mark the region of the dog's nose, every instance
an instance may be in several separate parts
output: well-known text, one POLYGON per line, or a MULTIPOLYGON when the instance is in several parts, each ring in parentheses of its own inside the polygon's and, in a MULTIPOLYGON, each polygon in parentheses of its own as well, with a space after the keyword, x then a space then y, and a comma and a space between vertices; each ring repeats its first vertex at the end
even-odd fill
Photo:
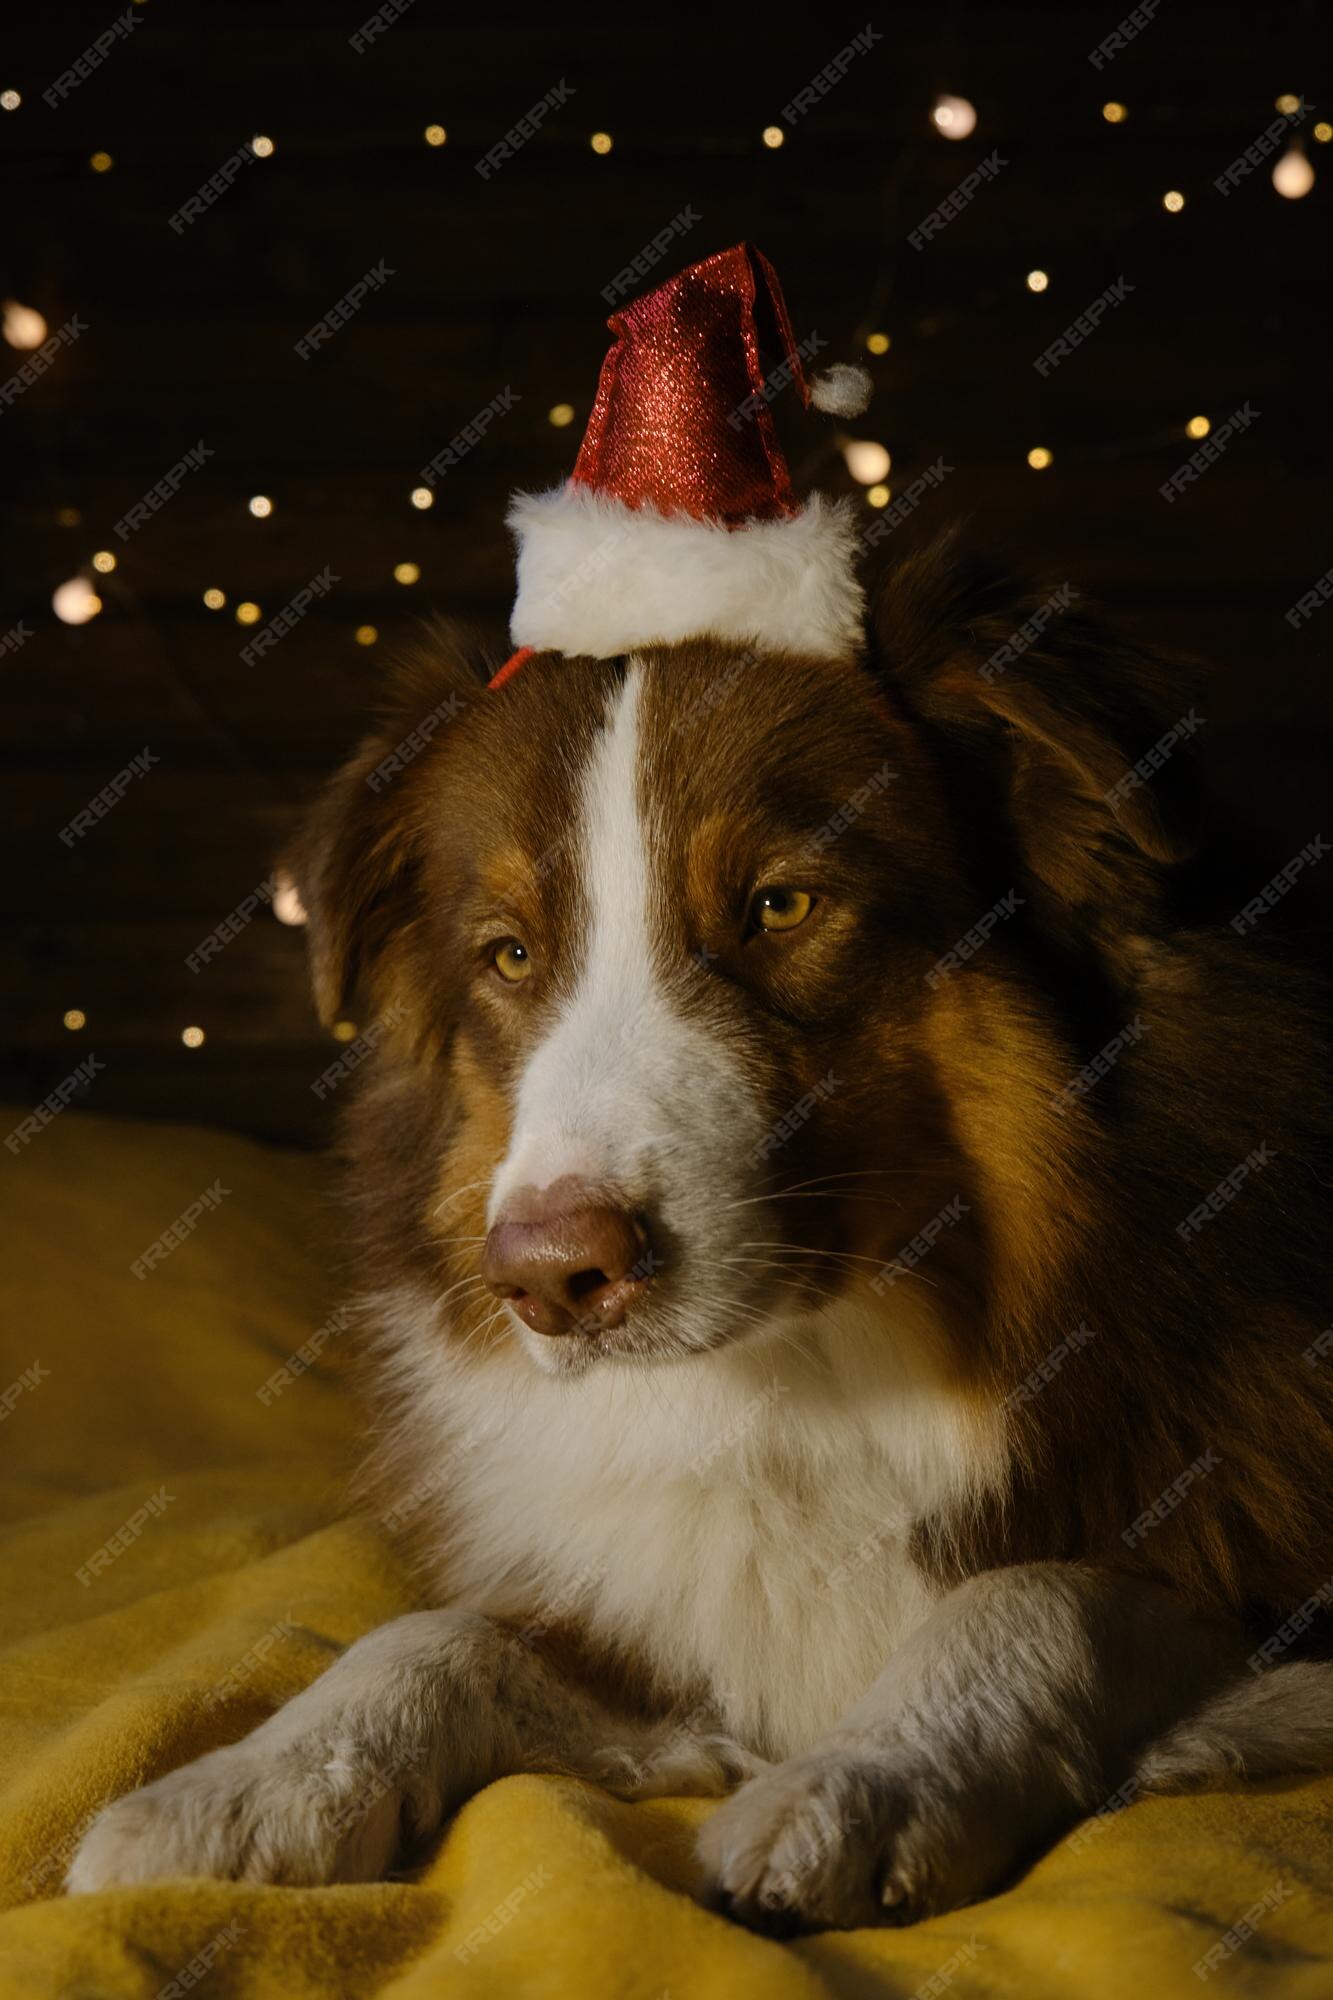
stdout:
POLYGON ((491 1291, 507 1302, 532 1329, 544 1334, 595 1333, 618 1326, 642 1291, 652 1264, 645 1230, 629 1212, 593 1200, 582 1204, 557 1185, 544 1193, 555 1196, 559 1206, 545 1206, 541 1195, 524 1189, 490 1230, 483 1251, 482 1274, 491 1291))

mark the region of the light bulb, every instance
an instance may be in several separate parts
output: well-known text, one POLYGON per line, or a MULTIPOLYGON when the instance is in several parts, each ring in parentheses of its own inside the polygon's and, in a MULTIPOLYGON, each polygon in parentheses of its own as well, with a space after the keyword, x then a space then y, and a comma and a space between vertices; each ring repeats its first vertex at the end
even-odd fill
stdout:
POLYGON ((891 468, 890 452, 881 444, 874 441, 852 439, 843 444, 843 454, 850 475, 863 485, 872 486, 879 484, 886 478, 891 468))
POLYGON ((75 576, 60 584, 53 593, 51 603, 56 616, 64 623, 79 625, 87 623, 101 611, 102 604, 87 577, 75 576))
POLYGON ((1300 199, 1310 192, 1315 180, 1314 171, 1303 151, 1293 146, 1275 164, 1272 171, 1272 183, 1277 192, 1286 199, 1300 199))
POLYGON ((307 913, 294 881, 286 870, 279 869, 277 879, 277 886, 272 901, 272 907, 275 918, 284 925, 299 926, 307 923, 307 913))
POLYGON ((44 316, 34 308, 11 300, 5 302, 3 312, 3 329, 5 341, 16 349, 26 350, 38 348, 47 337, 48 327, 44 316))
POLYGON ((941 135, 951 140, 962 140, 971 135, 977 125, 977 116, 975 108, 969 100, 951 95, 942 95, 936 101, 931 113, 932 121, 941 135))

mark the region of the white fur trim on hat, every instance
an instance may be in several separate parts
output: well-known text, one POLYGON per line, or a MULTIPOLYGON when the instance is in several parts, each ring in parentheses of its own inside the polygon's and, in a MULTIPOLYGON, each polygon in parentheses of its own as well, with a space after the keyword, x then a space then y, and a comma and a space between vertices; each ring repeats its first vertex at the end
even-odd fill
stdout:
POLYGON ((518 541, 518 590, 510 628, 515 644, 607 659, 644 644, 670 643, 705 635, 825 657, 854 657, 862 647, 864 599, 854 568, 858 541, 849 504, 812 496, 796 516, 730 528, 684 515, 667 516, 646 505, 635 509, 572 483, 544 494, 515 496, 507 519, 518 541))

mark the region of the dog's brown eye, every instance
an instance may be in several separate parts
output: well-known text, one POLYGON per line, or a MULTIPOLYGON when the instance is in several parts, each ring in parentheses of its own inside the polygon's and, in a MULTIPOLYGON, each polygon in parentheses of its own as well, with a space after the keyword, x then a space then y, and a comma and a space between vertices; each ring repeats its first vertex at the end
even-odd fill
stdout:
POLYGON ((493 961, 498 972, 509 983, 519 983, 530 975, 532 964, 528 951, 518 940, 511 938, 502 941, 494 950, 493 961))
POLYGON ((772 932, 793 930, 805 921, 813 906, 813 897, 803 890, 777 887, 763 888, 757 893, 752 907, 753 919, 762 929, 772 932))

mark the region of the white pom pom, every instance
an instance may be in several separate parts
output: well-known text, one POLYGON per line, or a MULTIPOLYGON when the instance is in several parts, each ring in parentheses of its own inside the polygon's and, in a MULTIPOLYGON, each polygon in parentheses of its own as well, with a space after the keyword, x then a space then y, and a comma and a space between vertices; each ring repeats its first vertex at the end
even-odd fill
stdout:
POLYGON ((870 403, 873 387, 871 375, 865 369, 845 363, 832 363, 826 372, 811 381, 811 401, 816 408, 837 416, 852 417, 862 414, 870 403))

